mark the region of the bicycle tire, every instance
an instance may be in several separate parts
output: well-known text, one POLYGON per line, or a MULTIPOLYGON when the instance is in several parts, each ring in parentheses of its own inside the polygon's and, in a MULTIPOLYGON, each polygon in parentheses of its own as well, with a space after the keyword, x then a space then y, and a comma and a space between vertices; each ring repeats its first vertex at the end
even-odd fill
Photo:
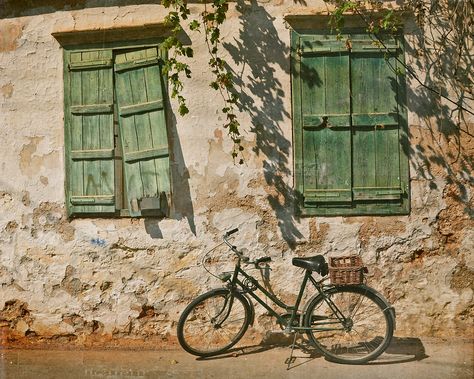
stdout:
POLYGON ((328 360, 338 363, 351 364, 364 364, 376 358, 386 350, 392 338, 395 324, 390 307, 375 291, 365 286, 338 286, 325 291, 325 295, 329 297, 348 320, 345 326, 339 321, 321 294, 309 302, 304 318, 304 326, 308 328, 329 328, 323 331, 307 330, 309 339, 321 352, 328 360), (335 328, 330 328, 331 323, 335 328))
POLYGON ((251 317, 251 310, 246 298, 240 293, 223 288, 212 290, 199 296, 186 307, 180 317, 177 327, 177 334, 178 340, 183 349, 191 354, 203 357, 207 357, 223 353, 236 344, 244 335, 250 323, 251 317))

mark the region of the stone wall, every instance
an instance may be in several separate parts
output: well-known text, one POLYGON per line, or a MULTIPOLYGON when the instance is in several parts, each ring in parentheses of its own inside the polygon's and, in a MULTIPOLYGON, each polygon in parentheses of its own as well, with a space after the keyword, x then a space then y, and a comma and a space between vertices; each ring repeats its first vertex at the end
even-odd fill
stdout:
MULTIPOLYGON (((459 133, 449 105, 408 77, 411 195, 410 216, 305 218, 295 216, 292 197, 293 177, 289 37, 290 31, 282 16, 288 12, 313 13, 326 10, 322 1, 310 1, 307 7, 286 0, 265 2, 250 1, 233 3, 223 32, 226 59, 238 74, 238 88, 246 108, 241 114, 246 160, 243 166, 234 165, 230 156, 231 144, 221 127, 218 99, 210 86, 207 52, 201 35, 188 31, 196 56, 188 61, 195 76, 186 82, 185 96, 189 101, 190 114, 184 118, 176 116, 171 127, 174 213, 167 219, 67 219, 64 203, 64 161, 62 48, 50 34, 57 31, 93 29, 161 22, 167 11, 150 1, 83 1, 39 1, 35 8, 19 2, 5 2, 0 18, 0 126, 2 146, 0 154, 0 338, 4 346, 50 344, 156 347, 175 342, 175 324, 185 305, 196 295, 220 284, 200 266, 203 254, 220 241, 223 231, 235 227, 241 228, 235 242, 248 249, 251 257, 272 256, 271 287, 286 300, 294 298, 302 271, 291 267, 291 257, 324 254, 360 253, 370 269, 369 283, 384 293, 396 308, 398 336, 472 336, 474 248, 473 197, 473 117, 463 119, 460 125, 468 133, 459 133)), ((407 35, 407 61, 423 75, 425 58, 418 54, 419 34, 407 35)), ((257 343, 268 318, 259 307, 252 335, 257 343)), ((219 248, 213 254, 215 271, 232 263, 227 252, 219 248)), ((195 14, 202 8, 194 3, 191 8, 195 14)))

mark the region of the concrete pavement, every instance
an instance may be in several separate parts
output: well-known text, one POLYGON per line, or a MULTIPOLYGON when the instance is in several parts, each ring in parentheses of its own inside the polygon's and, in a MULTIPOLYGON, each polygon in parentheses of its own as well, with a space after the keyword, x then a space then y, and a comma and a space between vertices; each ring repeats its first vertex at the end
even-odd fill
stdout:
POLYGON ((389 379, 425 379, 474 379, 474 341, 407 338, 395 337, 389 349, 377 360, 367 365, 357 366, 336 364, 327 361, 313 350, 304 348, 295 350, 296 358, 288 370, 286 363, 290 353, 290 348, 286 346, 253 346, 236 348, 230 353, 213 359, 199 360, 181 350, 139 351, 83 351, 71 350, 67 351, 25 350, 0 350, 0 379, 66 379, 86 379, 90 378, 123 379, 157 378, 238 379, 244 378, 301 379, 313 378, 338 379, 389 379))

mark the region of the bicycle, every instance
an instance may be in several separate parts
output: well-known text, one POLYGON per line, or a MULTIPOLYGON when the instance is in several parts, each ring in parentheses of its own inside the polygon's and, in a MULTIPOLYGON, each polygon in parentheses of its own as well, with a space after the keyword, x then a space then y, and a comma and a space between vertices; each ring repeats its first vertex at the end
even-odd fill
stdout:
POLYGON ((291 306, 286 304, 274 294, 270 292, 242 268, 242 264, 253 265, 257 269, 271 261, 271 257, 263 257, 252 261, 229 242, 228 238, 239 230, 237 228, 224 233, 223 241, 237 257, 234 270, 220 274, 219 279, 226 283, 225 287, 214 289, 199 296, 186 307, 180 317, 177 327, 177 337, 182 348, 191 354, 202 357, 209 357, 226 352, 240 340, 254 320, 255 312, 251 298, 263 306, 276 320, 284 328, 284 332, 295 333, 292 355, 297 333, 306 333, 310 341, 328 360, 339 363, 362 364, 375 359, 386 350, 390 343, 395 327, 395 310, 380 293, 364 284, 337 285, 324 283, 328 278, 329 267, 323 255, 303 258, 293 258, 292 264, 306 270, 304 275, 295 304, 291 306), (299 307, 308 282, 312 283, 317 291, 306 303, 300 313, 299 307), (282 315, 254 292, 261 292, 280 308, 286 310, 282 315), (314 271, 321 276, 317 280, 313 276, 314 271))

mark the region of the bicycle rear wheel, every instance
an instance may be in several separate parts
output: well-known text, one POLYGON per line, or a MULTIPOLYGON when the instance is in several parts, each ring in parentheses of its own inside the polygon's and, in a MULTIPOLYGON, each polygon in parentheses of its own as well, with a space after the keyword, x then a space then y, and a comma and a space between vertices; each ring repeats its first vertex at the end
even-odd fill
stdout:
POLYGON ((243 295, 237 292, 232 292, 224 288, 210 291, 200 296, 187 306, 183 312, 179 320, 177 330, 178 340, 183 349, 191 354, 199 356, 206 357, 222 353, 237 343, 242 337, 246 331, 250 322, 251 312, 247 301, 243 295))
POLYGON ((394 328, 394 321, 388 304, 369 288, 365 286, 342 286, 329 289, 325 293, 329 300, 326 300, 321 294, 312 300, 307 309, 304 320, 305 327, 311 328, 307 333, 311 342, 325 355, 327 359, 338 363, 361 364, 374 359, 384 352, 390 343, 394 328), (334 304, 346 319, 342 322, 333 309, 334 304))

